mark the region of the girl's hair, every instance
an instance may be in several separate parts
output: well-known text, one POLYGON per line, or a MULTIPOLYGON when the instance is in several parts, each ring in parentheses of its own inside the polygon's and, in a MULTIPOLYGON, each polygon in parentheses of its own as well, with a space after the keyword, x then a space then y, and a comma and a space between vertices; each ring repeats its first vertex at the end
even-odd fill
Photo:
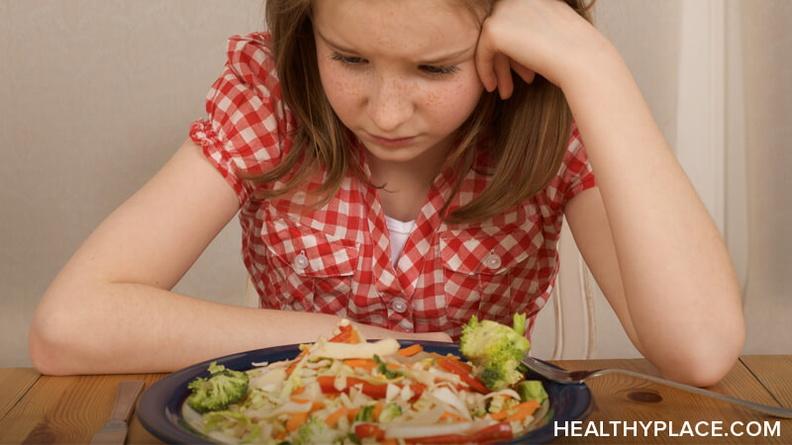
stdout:
MULTIPOLYGON (((489 185, 469 203, 453 210, 446 218, 447 223, 462 223, 480 221, 509 209, 540 191, 556 175, 564 156, 572 125, 572 116, 562 90, 538 75, 530 85, 514 75, 514 92, 509 100, 501 101, 496 92, 483 94, 473 112, 456 132, 457 150, 450 154, 458 169, 454 192, 458 190, 465 173, 475 165, 477 143, 483 139, 488 141, 489 166, 486 173, 493 176, 489 185)), ((361 168, 360 153, 351 149, 354 136, 335 115, 323 91, 318 70, 311 14, 311 0, 266 0, 266 19, 272 40, 272 47, 283 98, 297 121, 293 147, 278 166, 262 174, 243 177, 256 183, 269 183, 280 180, 286 184, 276 190, 268 188, 255 194, 256 198, 265 199, 286 194, 302 184, 314 173, 323 172, 323 184, 312 192, 319 196, 318 203, 325 203, 336 193, 347 171, 368 182, 361 168)), ((478 18, 489 16, 496 0, 457 0, 478 18)), ((596 0, 584 7, 583 0, 563 0, 590 23, 590 10, 596 0)))

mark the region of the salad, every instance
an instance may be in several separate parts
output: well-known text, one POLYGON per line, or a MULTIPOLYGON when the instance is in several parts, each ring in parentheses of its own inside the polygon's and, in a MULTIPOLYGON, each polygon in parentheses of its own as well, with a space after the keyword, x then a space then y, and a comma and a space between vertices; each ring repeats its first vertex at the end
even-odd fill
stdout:
POLYGON ((525 380, 518 361, 531 345, 524 336, 525 316, 516 314, 513 327, 472 318, 464 329, 459 348, 466 359, 424 351, 420 343, 402 347, 394 338, 370 342, 347 320, 342 320, 330 339, 320 338, 316 343, 300 345, 300 355, 294 359, 270 363, 253 363, 253 368, 245 371, 229 370, 213 361, 209 368, 209 376, 198 378, 189 383, 190 394, 182 407, 184 418, 193 428, 214 440, 224 443, 305 444, 411 444, 486 443, 513 439, 543 425, 550 416, 550 401, 540 381, 525 380))

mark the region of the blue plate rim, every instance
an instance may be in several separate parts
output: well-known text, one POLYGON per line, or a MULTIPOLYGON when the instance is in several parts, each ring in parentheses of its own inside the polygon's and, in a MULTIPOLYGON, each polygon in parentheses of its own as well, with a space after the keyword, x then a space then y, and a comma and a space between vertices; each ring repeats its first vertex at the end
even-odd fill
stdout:
MULTIPOLYGON (((156 438, 166 443, 211 445, 219 443, 189 428, 181 417, 180 411, 174 413, 173 407, 182 405, 187 392, 186 383, 205 373, 212 360, 225 365, 243 360, 247 361, 247 367, 228 366, 233 369, 244 370, 253 368, 252 362, 272 362, 296 357, 299 352, 299 343, 292 344, 249 350, 206 360, 178 370, 157 381, 144 391, 137 403, 135 414, 146 430, 156 438), (281 357, 274 360, 251 360, 254 356, 281 357)), ((545 426, 513 440, 498 443, 502 445, 524 443, 546 443, 555 439, 554 423, 586 419, 593 409, 591 390, 584 384, 560 384, 534 374, 525 377, 542 381, 551 399, 551 407, 554 416, 545 426), (564 410, 558 411, 558 403, 564 410)), ((415 340, 398 340, 402 348, 414 344, 421 344, 427 351, 460 356, 458 345, 446 342, 415 340)))

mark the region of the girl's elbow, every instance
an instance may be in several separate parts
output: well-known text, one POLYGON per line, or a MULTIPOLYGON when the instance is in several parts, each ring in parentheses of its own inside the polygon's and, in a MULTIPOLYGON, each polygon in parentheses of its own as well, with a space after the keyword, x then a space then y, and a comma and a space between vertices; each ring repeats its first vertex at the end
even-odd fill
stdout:
POLYGON ((29 331, 28 336, 28 351, 33 367, 40 373, 46 375, 62 375, 66 374, 62 368, 57 362, 58 351, 56 346, 53 341, 54 336, 50 332, 46 332, 46 328, 39 326, 34 322, 29 331))
POLYGON ((677 381, 699 387, 706 387, 718 384, 734 367, 741 355, 744 343, 744 331, 732 333, 731 337, 717 339, 687 348, 679 351, 679 356, 665 370, 661 368, 661 373, 670 378, 677 381))
POLYGON ((28 333, 28 351, 32 364, 36 370, 45 375, 68 375, 77 373, 70 366, 69 350, 73 349, 75 342, 75 327, 70 325, 68 317, 64 316, 66 311, 51 311, 44 307, 39 307, 35 314, 28 333))
POLYGON ((719 363, 711 362, 694 363, 678 371, 672 378, 679 382, 699 387, 709 387, 717 384, 730 372, 737 360, 736 356, 733 360, 725 360, 719 363))

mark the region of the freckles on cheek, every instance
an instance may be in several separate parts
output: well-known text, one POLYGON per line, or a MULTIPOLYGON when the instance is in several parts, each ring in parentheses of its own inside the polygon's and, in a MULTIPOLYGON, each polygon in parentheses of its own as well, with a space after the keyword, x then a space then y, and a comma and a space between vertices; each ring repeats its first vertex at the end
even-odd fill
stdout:
POLYGON ((459 124, 466 119, 475 107, 478 102, 481 92, 467 85, 450 85, 439 89, 434 89, 426 94, 424 105, 435 115, 441 118, 445 124, 453 126, 459 124))
POLYGON ((325 92, 333 107, 342 107, 354 101, 355 93, 355 81, 348 76, 341 75, 333 69, 328 69, 323 74, 323 85, 325 92))

